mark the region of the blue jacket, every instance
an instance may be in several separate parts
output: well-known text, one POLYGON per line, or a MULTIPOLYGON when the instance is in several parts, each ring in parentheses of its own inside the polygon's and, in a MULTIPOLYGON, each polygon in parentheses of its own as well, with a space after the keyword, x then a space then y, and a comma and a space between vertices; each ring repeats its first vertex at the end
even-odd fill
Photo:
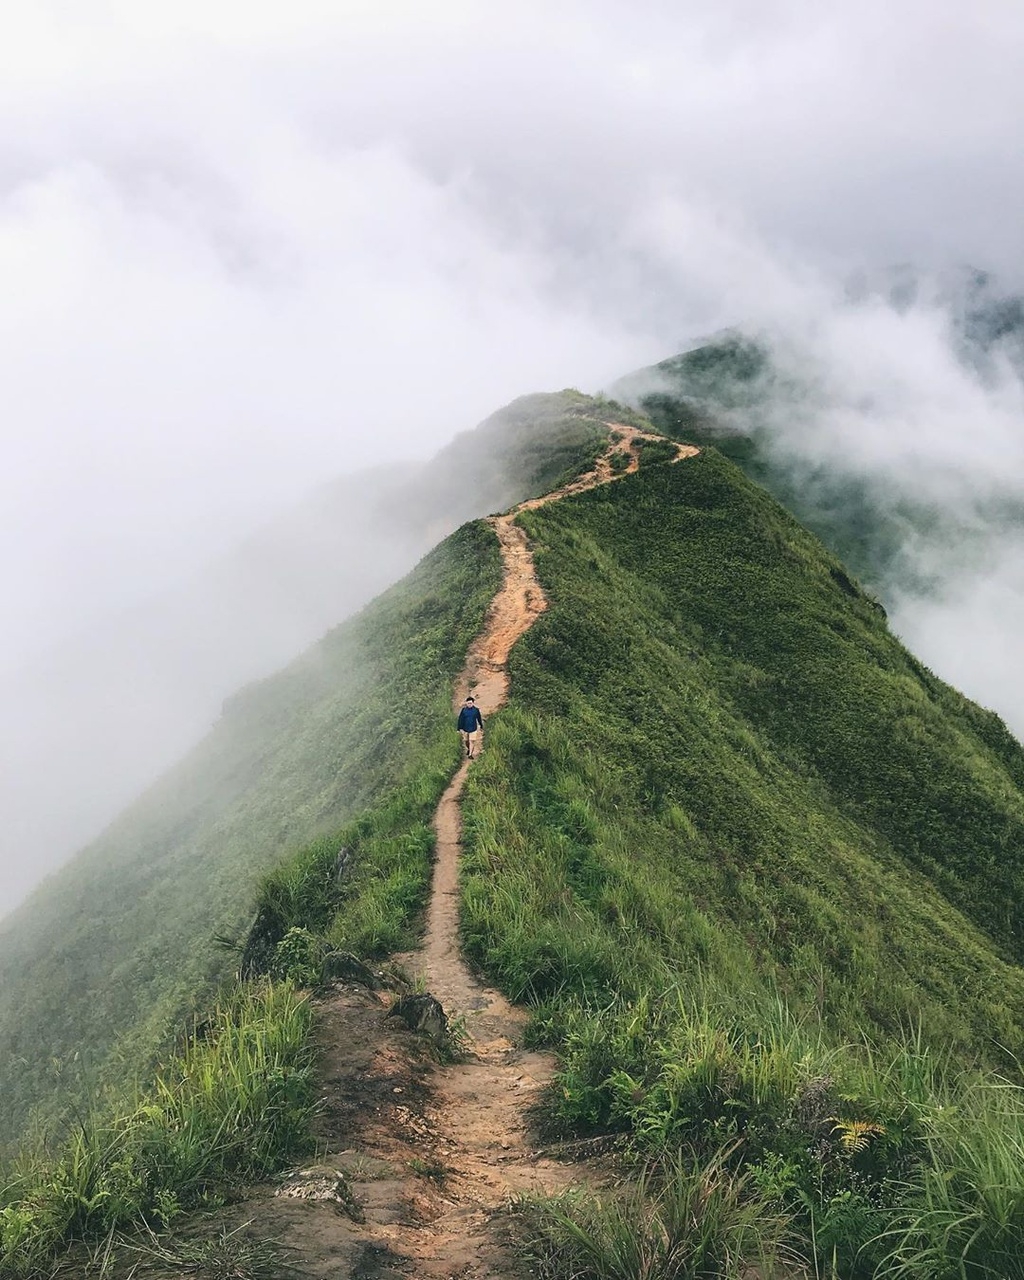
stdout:
POLYGON ((459 731, 472 733, 482 727, 482 718, 479 709, 475 706, 465 706, 460 710, 457 727, 459 731))

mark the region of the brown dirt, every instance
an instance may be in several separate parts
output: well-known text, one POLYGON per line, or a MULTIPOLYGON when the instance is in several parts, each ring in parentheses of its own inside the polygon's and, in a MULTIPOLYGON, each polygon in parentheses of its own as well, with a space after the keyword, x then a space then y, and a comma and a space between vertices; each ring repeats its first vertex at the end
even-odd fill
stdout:
MULTIPOLYGON (((423 950, 400 960, 452 1014, 462 1018, 470 1049, 464 1062, 441 1065, 426 1041, 385 1016, 389 999, 356 987, 339 987, 320 1007, 322 1103, 317 1132, 322 1154, 311 1164, 345 1173, 360 1222, 337 1203, 275 1196, 269 1187, 230 1211, 230 1220, 294 1250, 303 1275, 377 1280, 413 1276, 429 1280, 498 1280, 514 1273, 501 1228, 501 1211, 522 1192, 555 1193, 582 1179, 591 1186, 607 1177, 607 1169, 595 1163, 569 1164, 541 1152, 529 1117, 555 1076, 554 1056, 521 1048, 526 1014, 471 973, 459 949, 458 866, 461 831, 460 798, 472 761, 465 759, 445 792, 435 813, 436 861, 423 950)), ((637 469, 639 440, 664 439, 622 424, 609 423, 618 436, 588 475, 490 520, 501 544, 504 578, 455 688, 455 706, 471 689, 485 719, 501 708, 507 697, 506 663, 512 647, 547 607, 525 532, 515 523, 518 513, 615 480, 610 455, 622 451, 629 453, 628 473, 637 469)), ((699 452, 680 444, 677 460, 699 452)))

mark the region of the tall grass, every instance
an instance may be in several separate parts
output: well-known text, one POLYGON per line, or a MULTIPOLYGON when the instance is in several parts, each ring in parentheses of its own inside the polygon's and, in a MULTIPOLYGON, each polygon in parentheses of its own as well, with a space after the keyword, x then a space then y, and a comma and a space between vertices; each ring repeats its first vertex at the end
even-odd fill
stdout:
POLYGON ((239 989, 219 1007, 157 1074, 151 1087, 125 1100, 78 1116, 53 1155, 24 1156, 0 1189, 0 1276, 39 1277, 64 1245, 75 1240, 101 1238, 116 1230, 139 1224, 166 1225, 183 1210, 201 1202, 227 1179, 263 1176, 306 1145, 313 1098, 311 1081, 310 1010, 307 1000, 288 985, 263 984, 239 989))
POLYGON ((886 1238, 892 1246, 884 1262, 893 1277, 974 1280, 1020 1280, 1024 1277, 1024 1091, 1017 1085, 992 1078, 972 1081, 925 1116, 924 1159, 886 1238))
POLYGON ((558 1134, 622 1130, 645 1159, 714 1162, 725 1146, 730 1167, 765 1204, 791 1221, 795 1238, 802 1239, 808 1265, 845 1278, 899 1276, 915 1280, 1018 1280, 1024 1276, 1024 1089, 993 1072, 966 1070, 911 1037, 887 1046, 837 1043, 813 1017, 795 1018, 780 998, 734 1000, 705 975, 692 986, 596 1008, 571 999, 543 1013, 549 1024, 560 1023, 563 1064, 551 1097, 550 1122, 558 1134))
POLYGON ((562 1197, 525 1203, 520 1210, 525 1226, 522 1244, 540 1275, 548 1280, 735 1280, 756 1275, 768 1280, 791 1261, 784 1247, 785 1220, 745 1187, 743 1179, 729 1169, 727 1149, 702 1165, 692 1166, 677 1156, 647 1168, 627 1190, 602 1196, 569 1194, 562 1197))

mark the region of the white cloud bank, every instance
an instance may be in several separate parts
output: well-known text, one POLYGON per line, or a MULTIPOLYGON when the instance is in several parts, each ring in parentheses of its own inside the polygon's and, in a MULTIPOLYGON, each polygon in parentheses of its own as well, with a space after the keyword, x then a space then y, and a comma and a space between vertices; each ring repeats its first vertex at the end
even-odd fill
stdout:
MULTIPOLYGON (((973 462, 1013 489, 1021 481, 1019 407, 1009 391, 981 396, 960 378, 934 315, 842 310, 830 282, 856 264, 978 262, 1020 282, 1024 10, 1013 2, 819 5, 804 1, 710 5, 596 0, 525 4, 187 0, 166 7, 100 0, 86 8, 45 0, 6 14, 0 50, 0 448, 0 567, 6 594, 0 670, 13 677, 30 656, 179 581, 315 482, 372 462, 423 455, 518 392, 573 384, 593 388, 718 326, 743 321, 812 338, 838 392, 819 446, 826 455, 891 468, 926 467, 951 484, 961 465, 957 442, 969 420, 973 462)), ((1003 574, 997 593, 974 600, 979 632, 996 637, 1021 586, 1003 574)), ((0 908, 64 848, 0 881, 0 908)))

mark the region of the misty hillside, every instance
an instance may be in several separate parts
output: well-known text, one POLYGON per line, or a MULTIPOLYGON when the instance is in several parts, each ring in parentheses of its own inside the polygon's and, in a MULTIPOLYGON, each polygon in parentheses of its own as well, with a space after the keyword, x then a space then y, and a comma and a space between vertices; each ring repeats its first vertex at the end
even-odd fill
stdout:
POLYGON ((723 333, 712 341, 623 378, 612 387, 613 393, 642 409, 661 430, 674 437, 710 442, 764 487, 829 545, 861 580, 880 593, 914 571, 905 558, 917 524, 933 525, 942 512, 920 506, 873 476, 870 480, 827 459, 817 460, 790 446, 778 427, 777 417, 796 405, 813 413, 827 413, 827 404, 816 405, 814 384, 795 381, 790 373, 779 370, 771 345, 738 332, 723 333))
MULTIPOLYGON (((430 462, 370 470, 328 483, 249 538, 239 548, 172 592, 125 612, 54 649, 43 648, 31 665, 0 673, 0 702, 4 707, 0 804, 6 820, 0 839, 0 860, 16 878, 10 891, 20 893, 41 877, 35 869, 58 865, 205 733, 219 715, 222 701, 244 683, 270 674, 410 569, 436 542, 468 519, 499 509, 541 488, 562 465, 561 447, 552 431, 561 401, 527 399, 457 437, 430 462), (51 803, 55 780, 61 791, 61 804, 51 803)), ((0 917, 12 905, 0 880, 0 917)))
MULTIPOLYGON (((916 1069, 939 1089, 929 1050, 955 1075, 986 1063, 1014 1072, 1024 1045, 1024 751, 1000 721, 936 678, 890 634, 882 608, 818 539, 713 446, 679 463, 667 439, 641 442, 637 472, 613 451, 607 482, 519 515, 549 607, 511 651, 509 704, 488 722, 485 753, 469 774, 463 806, 461 929, 466 954, 513 999, 533 1006, 532 1038, 560 1051, 560 1078, 546 1105, 551 1131, 569 1137, 628 1134, 642 1152, 685 1141, 707 1156, 726 1140, 787 1205, 813 1204, 808 1248, 818 1250, 813 1214, 829 1205, 858 1205, 820 1237, 853 1267, 881 1228, 895 1185, 920 1163, 921 1136, 908 1099, 916 1069), (812 1139, 838 1124, 886 1136, 861 1168, 838 1152, 825 1184, 812 1139)), ((244 973, 315 974, 315 955, 381 958, 413 946, 422 927, 435 844, 431 818, 459 758, 451 715, 453 684, 500 582, 499 548, 491 525, 473 520, 445 539, 408 576, 278 674, 234 695, 211 735, 9 920, 0 935, 0 1091, 8 1143, 34 1108, 44 1117, 85 1089, 146 1073, 155 1053, 183 1041, 188 1011, 202 1012, 240 956, 217 947, 217 934, 238 939, 244 973)), ((625 409, 574 393, 518 400, 437 464, 456 485, 461 449, 496 449, 520 467, 519 493, 541 493, 587 470, 625 409)), ((498 461, 480 495, 511 501, 498 461)))
MULTIPOLYGON (((534 724, 545 698, 564 708, 571 733, 563 748, 515 746, 524 763, 500 779, 508 803, 525 783, 539 799, 549 836, 583 849, 637 843, 673 873, 662 892, 706 906, 708 928, 757 938, 758 966, 797 991, 819 971, 861 962, 865 971, 832 1012, 849 1033, 866 1017, 887 1027, 910 1009, 966 1043, 983 1043, 998 1025, 1001 1043, 1015 1043, 1020 998, 1016 964, 1022 863, 1021 752, 1000 723, 937 682, 889 636, 880 610, 792 519, 711 451, 686 469, 652 472, 528 518, 555 607, 517 652, 512 705, 502 723, 534 724), (972 963, 996 973, 1005 1008, 953 1001, 968 939, 972 963), (567 786, 603 799, 575 836, 565 829, 558 793, 567 786), (868 997, 863 984, 902 929, 907 956, 868 997)), ((231 961, 213 945, 214 934, 237 934, 250 911, 256 876, 298 844, 337 829, 367 807, 387 806, 390 789, 424 770, 415 841, 448 769, 450 684, 496 582, 496 560, 486 532, 469 525, 429 556, 414 574, 283 672, 232 697, 211 736, 9 921, 0 934, 0 1024, 6 1135, 48 1086, 41 1063, 81 1052, 85 1070, 99 1069, 113 1048, 128 1063, 165 1039, 231 961)), ((581 396, 526 398, 449 447, 423 500, 455 506, 468 473, 483 507, 539 491, 592 455, 602 408, 581 396)), ((613 872, 582 864, 569 919, 539 925, 515 993, 541 993, 568 980, 554 957, 571 944, 579 912, 613 872)), ((483 775, 502 765, 503 727, 483 775)), ((509 943, 492 937, 479 943, 483 960, 509 943)), ((550 838, 538 829, 527 843, 540 854, 550 838)))
MULTIPOLYGON (((98 1073, 116 1046, 117 1062, 134 1063, 178 1032, 185 1011, 200 1003, 233 962, 213 941, 215 934, 238 934, 251 912, 256 878, 298 842, 334 829, 417 766, 425 749, 441 752, 430 786, 440 786, 448 757, 447 708, 452 680, 496 581, 495 553, 478 532, 466 529, 431 554, 410 577, 281 672, 232 696, 211 734, 71 863, 52 876, 0 929, 0 1137, 10 1137, 30 1104, 56 1087, 47 1065, 53 1058, 68 1062, 65 1082, 98 1073)), ((598 404, 574 392, 521 400, 457 439, 413 481, 402 475, 386 498, 378 490, 359 511, 408 531, 406 549, 433 527, 441 533, 462 520, 548 489, 559 476, 591 456, 599 435, 598 404)), ((367 570, 362 562, 342 566, 333 585, 326 579, 332 562, 317 555, 305 571, 325 574, 325 600, 341 598, 367 570)), ((228 627, 243 652, 252 652, 247 637, 228 627)))
MULTIPOLYGON (((205 733, 231 691, 274 670, 409 569, 435 542, 467 519, 512 502, 529 461, 506 428, 465 433, 430 462, 370 470, 325 484, 198 576, 53 648, 42 645, 31 663, 0 672, 0 699, 5 707, 0 798, 6 821, 1 837, 0 917, 51 867, 58 865, 205 733), (48 800, 55 779, 61 787, 61 805, 48 800)), ((1018 732, 1024 723, 1024 705, 1005 677, 1004 635, 986 624, 1017 589, 1015 564, 1024 534, 1024 511, 1014 486, 989 477, 974 485, 955 457, 926 478, 918 466, 869 462, 843 450, 826 424, 849 410, 809 354, 735 332, 620 381, 612 393, 643 409, 666 431, 714 443, 816 532, 885 603, 897 627, 935 668, 1005 715, 1018 732)), ((964 269, 935 276, 907 267, 860 273, 847 286, 848 305, 868 310, 877 301, 898 317, 933 308, 949 329, 944 343, 981 387, 996 388, 1008 369, 1024 370, 1023 301, 983 272, 964 269)), ((886 415, 884 378, 867 375, 855 389, 869 428, 886 415)))
MULTIPOLYGON (((908 322, 925 326, 926 370, 890 387, 881 371, 873 387, 870 371, 843 378, 827 370, 812 350, 734 330, 613 384, 612 393, 640 409, 670 436, 713 443, 819 536, 887 607, 899 632, 908 637, 943 674, 968 684, 974 695, 997 707, 1019 733, 1024 715, 998 618, 1014 615, 1019 555, 1024 538, 1024 509, 1017 476, 1021 442, 1020 407, 1024 393, 1024 327, 1019 323, 1020 299, 988 287, 978 272, 949 283, 928 323, 915 316, 908 322), (935 376, 934 403, 911 404, 919 395, 918 377, 935 376), (918 413, 917 443, 901 414, 918 413), (987 432, 998 436, 999 446, 976 444, 987 432)), ((891 291, 903 290, 908 309, 925 286, 910 272, 902 283, 885 277, 891 291)))
POLYGON ((1024 147, 1024 4, 767 3, 349 4, 45 2, 12 7, 0 51, 0 363, 4 402, 0 478, 0 1280, 1024 1280, 1024 147))

